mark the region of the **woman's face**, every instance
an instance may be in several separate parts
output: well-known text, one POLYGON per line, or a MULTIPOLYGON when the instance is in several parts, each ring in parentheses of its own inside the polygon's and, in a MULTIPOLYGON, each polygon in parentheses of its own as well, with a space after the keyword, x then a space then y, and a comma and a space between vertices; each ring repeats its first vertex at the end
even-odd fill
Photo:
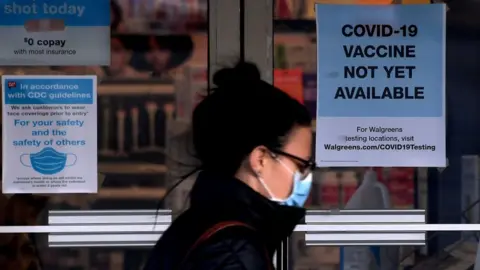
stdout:
MULTIPOLYGON (((294 172, 304 169, 304 165, 300 161, 285 155, 278 155, 274 158, 269 155, 265 155, 268 160, 265 161, 261 174, 262 179, 276 198, 281 199, 285 199, 292 193, 294 172)), ((312 132, 310 127, 295 127, 292 131, 288 138, 284 148, 280 150, 287 154, 294 156, 300 159, 307 160, 311 160, 312 140, 312 132)), ((268 191, 264 190, 263 194, 268 197, 269 197, 268 191)))

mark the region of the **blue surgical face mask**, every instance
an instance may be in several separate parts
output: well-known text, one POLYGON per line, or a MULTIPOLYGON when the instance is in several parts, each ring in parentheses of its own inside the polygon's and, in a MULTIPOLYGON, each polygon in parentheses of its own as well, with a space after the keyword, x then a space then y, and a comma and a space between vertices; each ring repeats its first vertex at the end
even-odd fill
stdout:
POLYGON ((311 188, 312 184, 312 172, 305 176, 298 171, 294 172, 280 160, 278 160, 286 170, 287 172, 291 173, 293 178, 293 182, 292 193, 285 199, 280 199, 273 194, 264 181, 261 177, 257 176, 258 179, 269 195, 271 200, 283 205, 294 206, 299 207, 303 207, 305 203, 308 198, 311 188))
POLYGON ((25 154, 20 157, 21 162, 24 166, 28 167, 32 167, 35 171, 41 174, 48 175, 56 174, 60 172, 67 166, 72 166, 76 161, 76 156, 73 154, 67 154, 59 152, 49 146, 36 153, 25 154), (66 165, 68 155, 74 155, 75 160, 72 164, 66 165), (29 156, 30 164, 25 163, 23 157, 25 156, 29 156))

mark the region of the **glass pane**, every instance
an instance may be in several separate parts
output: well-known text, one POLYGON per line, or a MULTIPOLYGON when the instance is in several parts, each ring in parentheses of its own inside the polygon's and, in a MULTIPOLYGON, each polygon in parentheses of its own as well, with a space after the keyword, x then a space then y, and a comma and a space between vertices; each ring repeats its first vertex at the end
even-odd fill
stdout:
MULTIPOLYGON (((295 97, 300 97, 315 118, 316 116, 317 81, 316 76, 316 33, 314 3, 335 4, 366 4, 384 4, 397 3, 414 4, 431 3, 423 0, 393 1, 371 0, 345 1, 315 0, 275 0, 274 43, 275 81, 277 85, 295 97), (281 82, 291 81, 295 76, 299 77, 300 85, 286 84, 281 82)), ((454 175, 460 175, 461 169, 453 166, 444 170, 431 169, 419 168, 376 168, 375 171, 379 181, 386 186, 390 195, 390 202, 393 209, 424 209, 434 217, 434 223, 466 223, 465 219, 461 217, 460 208, 465 210, 465 206, 477 203, 478 196, 466 191, 454 175), (440 205, 433 200, 440 200, 438 196, 449 199, 440 205), (464 202, 460 207, 458 198, 463 198, 464 202), (434 182, 435 186, 428 186, 434 182)), ((466 81, 473 82, 471 73, 475 64, 462 61, 461 65, 456 59, 463 56, 470 59, 476 52, 473 46, 478 40, 471 34, 476 30, 477 18, 467 17, 467 10, 477 10, 478 6, 471 2, 459 5, 455 12, 453 6, 449 7, 447 22, 448 33, 447 38, 447 76, 447 97, 450 88, 458 89, 459 84, 467 85, 466 81)), ((333 169, 325 169, 316 173, 308 206, 309 210, 330 210, 343 209, 364 179, 364 171, 368 168, 337 168, 333 169)), ((321 269, 326 270, 339 270, 341 265, 340 246, 306 246, 304 232, 295 232, 291 238, 290 269, 299 270, 321 269)), ((448 243, 453 243, 460 238, 451 234, 447 237, 444 233, 434 233, 428 244, 435 243, 435 247, 430 246, 414 248, 409 246, 401 247, 397 261, 406 267, 414 265, 421 268, 414 269, 439 269, 439 254, 445 255, 441 250, 448 243), (419 264, 434 260, 427 268, 419 264), (426 247, 435 251, 429 253, 426 247), (416 256, 411 255, 415 251, 416 256)), ((453 145, 464 147, 465 151, 456 149, 455 153, 462 153, 476 145, 476 140, 467 140, 469 132, 460 131, 468 121, 463 117, 454 117, 457 113, 451 113, 448 119, 456 121, 446 130, 449 136, 465 138, 463 142, 448 140, 453 145)), ((468 87, 473 91, 462 94, 462 98, 455 94, 456 106, 449 106, 449 110, 454 111, 461 107, 466 111, 475 107, 467 100, 474 95, 473 87, 468 87)), ((469 172, 476 171, 477 164, 469 172)), ((471 214, 472 219, 476 219, 476 214, 471 214)), ((478 242, 473 240, 472 248, 478 242)))
POLYGON ((112 28, 111 46, 112 60, 109 67, 18 67, 12 68, 0 67, 0 74, 26 74, 37 75, 60 74, 97 75, 100 82, 98 89, 98 194, 20 195, 0 195, 0 229, 7 225, 30 225, 28 233, 0 233, 0 269, 11 270, 99 270, 116 269, 140 270, 151 248, 171 219, 172 212, 164 209, 172 209, 174 216, 186 208, 188 180, 178 187, 168 198, 166 202, 162 201, 167 189, 183 174, 184 167, 178 164, 189 164, 190 157, 182 138, 199 91, 206 88, 207 52, 207 0, 173 1, 137 1, 113 0, 111 4, 112 28), (77 226, 90 227, 90 232, 64 232, 77 226), (57 225, 59 233, 41 233, 49 225, 57 225), (146 233, 127 233, 135 228, 142 228, 150 231, 146 233), (113 227, 109 233, 96 231, 92 228, 113 227))

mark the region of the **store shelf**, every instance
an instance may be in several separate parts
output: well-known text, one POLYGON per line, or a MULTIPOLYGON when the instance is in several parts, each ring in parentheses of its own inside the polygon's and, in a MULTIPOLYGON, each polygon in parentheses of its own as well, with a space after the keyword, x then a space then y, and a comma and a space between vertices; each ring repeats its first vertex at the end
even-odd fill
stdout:
MULTIPOLYGON (((51 196, 50 201, 51 204, 58 204, 63 202, 73 206, 85 207, 89 207, 89 202, 95 201, 99 199, 127 200, 159 200, 164 197, 166 192, 166 188, 158 187, 138 187, 116 188, 109 188, 99 188, 98 193, 92 194, 75 194, 75 196, 71 196, 71 194, 55 194, 51 196)), ((55 208, 58 209, 64 210, 64 208, 55 208)))
POLYGON ((140 163, 121 163, 117 162, 113 163, 101 162, 98 166, 99 173, 106 174, 162 174, 168 172, 168 167, 162 164, 140 163))
MULTIPOLYGON (((307 19, 301 19, 295 18, 293 19, 275 19, 273 23, 274 31, 276 33, 294 33, 299 32, 308 33, 315 32, 316 27, 315 20, 307 19)), ((208 30, 208 24, 204 24, 202 25, 198 25, 195 30, 190 31, 182 33, 162 30, 144 31, 137 31, 116 33, 112 33, 112 35, 123 35, 127 34, 142 35, 168 36, 177 36, 181 34, 186 35, 205 34, 208 30)))
POLYGON ((123 83, 120 82, 116 83, 100 84, 98 87, 98 95, 109 95, 113 96, 124 95, 172 95, 176 92, 173 84, 163 83, 154 84, 136 83, 123 83))
POLYGON ((131 187, 126 188, 101 188, 97 194, 93 194, 91 195, 97 199, 154 199, 159 199, 163 197, 166 192, 166 188, 151 188, 131 187))

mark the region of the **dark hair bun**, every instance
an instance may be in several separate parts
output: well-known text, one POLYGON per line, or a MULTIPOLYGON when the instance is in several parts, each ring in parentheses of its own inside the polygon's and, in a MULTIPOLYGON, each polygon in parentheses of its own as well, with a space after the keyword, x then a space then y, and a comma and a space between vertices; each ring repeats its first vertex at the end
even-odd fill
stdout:
POLYGON ((243 85, 254 82, 257 82, 261 80, 260 72, 256 65, 252 63, 246 62, 239 62, 235 67, 231 68, 225 68, 218 71, 214 74, 213 79, 214 84, 220 87, 227 87, 234 86, 243 85))

